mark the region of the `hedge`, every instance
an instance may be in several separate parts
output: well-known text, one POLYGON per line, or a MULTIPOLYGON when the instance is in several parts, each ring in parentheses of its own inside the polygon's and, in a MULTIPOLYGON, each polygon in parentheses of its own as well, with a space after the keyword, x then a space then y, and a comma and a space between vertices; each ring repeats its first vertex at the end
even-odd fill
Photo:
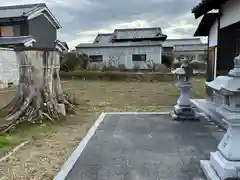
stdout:
MULTIPOLYGON (((121 72, 110 72, 90 71, 78 71, 76 72, 60 72, 60 75, 61 79, 66 80, 74 79, 97 80, 117 81, 164 81, 172 81, 176 80, 176 76, 170 73, 141 73, 121 72)), ((199 75, 202 76, 202 75, 203 74, 199 75)))

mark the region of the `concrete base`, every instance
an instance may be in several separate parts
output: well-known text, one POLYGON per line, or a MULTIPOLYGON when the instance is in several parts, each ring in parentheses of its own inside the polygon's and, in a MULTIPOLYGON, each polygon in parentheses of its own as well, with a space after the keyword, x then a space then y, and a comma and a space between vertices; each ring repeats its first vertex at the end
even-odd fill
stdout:
POLYGON ((171 115, 174 121, 175 120, 181 121, 190 120, 199 120, 199 116, 196 115, 195 111, 192 107, 191 105, 187 106, 182 106, 176 105, 175 104, 174 109, 171 114, 171 115))
POLYGON ((139 112, 116 112, 112 113, 103 113, 77 147, 53 180, 75 180, 120 179, 129 180, 146 179, 155 180, 159 179, 164 180, 203 180, 205 179, 201 171, 199 162, 202 157, 203 150, 207 152, 215 151, 218 141, 212 134, 218 133, 219 129, 214 126, 209 127, 209 124, 203 121, 200 123, 183 123, 172 121, 169 113, 139 112))
POLYGON ((193 105, 198 111, 203 113, 219 126, 224 129, 227 129, 228 127, 227 123, 226 122, 222 116, 217 112, 216 111, 217 106, 211 102, 204 99, 192 99, 191 101, 193 105))
POLYGON ((206 160, 201 160, 200 162, 200 166, 202 169, 207 179, 208 180, 221 180, 215 171, 210 164, 210 161, 206 160))
POLYGON ((208 180, 224 180, 229 178, 233 178, 237 180, 239 176, 240 172, 239 167, 240 169, 240 162, 236 161, 228 161, 225 157, 224 158, 218 150, 217 152, 215 152, 211 153, 210 161, 205 161, 201 160, 200 163, 200 165, 204 173, 208 180))

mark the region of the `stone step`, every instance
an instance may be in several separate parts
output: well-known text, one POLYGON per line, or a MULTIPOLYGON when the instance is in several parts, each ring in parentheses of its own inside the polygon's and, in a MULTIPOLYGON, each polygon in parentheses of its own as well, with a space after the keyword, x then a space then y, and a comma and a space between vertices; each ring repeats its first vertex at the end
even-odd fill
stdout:
POLYGON ((206 160, 201 160, 200 163, 200 165, 207 179, 208 180, 221 180, 215 171, 210 164, 210 161, 206 160))
POLYGON ((214 104, 204 99, 192 99, 191 102, 192 102, 194 107, 196 108, 198 112, 203 113, 206 115, 209 120, 214 122, 217 126, 219 126, 224 129, 227 129, 228 126, 221 115, 218 113, 216 111, 217 106, 214 104))

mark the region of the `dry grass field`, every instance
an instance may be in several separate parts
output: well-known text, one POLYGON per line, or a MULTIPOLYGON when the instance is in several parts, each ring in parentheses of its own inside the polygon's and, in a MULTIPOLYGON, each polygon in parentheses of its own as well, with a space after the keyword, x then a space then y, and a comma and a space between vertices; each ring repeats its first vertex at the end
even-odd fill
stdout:
MULTIPOLYGON (((4 156, 4 154, 15 146, 28 139, 29 143, 4 162, 0 162, 0 180, 6 180, 10 179, 19 180, 48 180, 52 179, 61 166, 84 136, 101 112, 106 111, 166 111, 171 110, 177 99, 179 93, 174 84, 175 83, 163 82, 120 82, 98 81, 81 81, 74 80, 62 82, 65 91, 72 92, 79 100, 79 105, 77 114, 54 124, 47 122, 40 125, 22 125, 14 130, 8 135, 0 136, 0 156, 4 156)), ((203 79, 199 78, 193 80, 193 87, 191 94, 191 98, 204 98, 205 95, 203 79)), ((15 89, 0 90, 0 106, 3 106, 9 102, 15 93, 15 89)))

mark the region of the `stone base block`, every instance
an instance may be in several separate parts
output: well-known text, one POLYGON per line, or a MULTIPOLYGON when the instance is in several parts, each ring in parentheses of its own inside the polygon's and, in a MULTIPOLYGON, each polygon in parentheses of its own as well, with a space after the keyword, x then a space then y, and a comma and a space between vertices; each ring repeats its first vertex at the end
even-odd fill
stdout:
POLYGON ((221 180, 215 171, 210 164, 210 161, 206 160, 201 160, 200 163, 201 168, 203 171, 207 179, 208 180, 221 180))
POLYGON ((199 116, 196 114, 194 109, 190 106, 182 106, 176 105, 174 108, 174 109, 171 114, 174 121, 175 120, 183 121, 188 120, 199 120, 199 116))
POLYGON ((201 165, 201 169, 202 168, 204 173, 208 179, 209 180, 223 180, 233 178, 237 180, 238 179, 240 179, 240 162, 238 161, 228 161, 224 156, 223 158, 222 154, 219 151, 211 153, 210 160, 211 161, 200 161, 201 165))
POLYGON ((217 112, 216 113, 216 109, 218 106, 209 101, 208 101, 204 99, 194 99, 190 101, 192 102, 194 107, 199 111, 197 112, 201 112, 207 115, 210 119, 212 121, 217 125, 224 129, 226 129, 228 128, 228 124, 225 122, 223 117, 217 112))

